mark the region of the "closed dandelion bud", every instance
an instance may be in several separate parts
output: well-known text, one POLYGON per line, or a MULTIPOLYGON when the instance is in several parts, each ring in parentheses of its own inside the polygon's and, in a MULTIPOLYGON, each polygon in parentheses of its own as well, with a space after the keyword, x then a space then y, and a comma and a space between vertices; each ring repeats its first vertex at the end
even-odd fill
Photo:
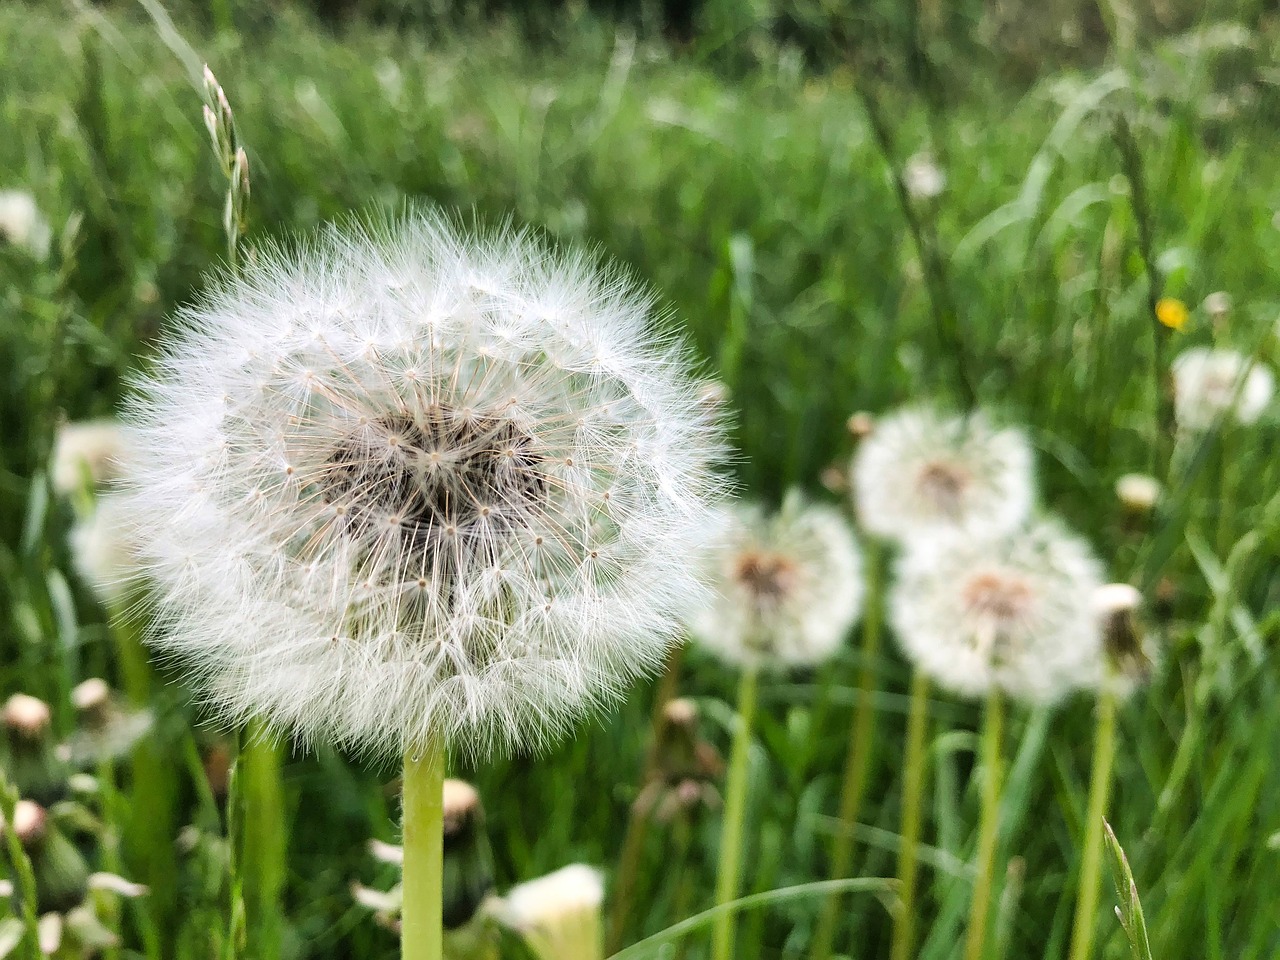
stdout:
POLYGON ((541 878, 516 885, 495 909, 499 921, 520 935, 538 960, 603 960, 603 934, 601 916, 604 888, 601 871, 584 865, 570 865, 541 878))
POLYGON ((90 873, 83 857, 41 805, 29 800, 21 800, 15 807, 12 828, 31 862, 36 885, 37 901, 37 912, 41 914, 51 912, 64 913, 83 902, 87 894, 90 873))
POLYGON ((1140 515, 1151 513, 1162 494, 1162 486, 1155 477, 1145 474, 1125 474, 1116 481, 1116 495, 1125 510, 1131 514, 1140 515))
POLYGON ((479 794, 471 784, 454 779, 444 781, 444 889, 443 922, 447 930, 457 929, 470 922, 493 888, 492 854, 484 825, 484 816, 479 794))
POLYGON ((145 711, 126 709, 121 706, 105 681, 99 678, 93 678, 83 682, 72 690, 71 701, 77 712, 78 728, 69 743, 72 763, 84 766, 124 757, 151 728, 151 715, 145 711))
POLYGON ((945 414, 928 408, 906 408, 880 419, 873 434, 859 447, 852 466, 852 493, 861 526, 877 536, 900 542, 918 536, 960 531, 979 537, 996 537, 1023 522, 1034 504, 1033 459, 1030 445, 1021 430, 995 427, 980 410, 962 416, 945 414))
POLYGON ((861 556, 850 526, 839 511, 829 506, 809 503, 794 490, 774 515, 755 505, 739 504, 725 512, 722 535, 712 564, 718 596, 691 624, 695 637, 708 649, 730 663, 801 666, 817 664, 834 653, 860 613, 864 589, 861 573, 861 556))
POLYGON ((1154 668, 1153 654, 1140 618, 1141 595, 1137 589, 1126 583, 1115 583, 1102 586, 1096 591, 1094 607, 1099 620, 1108 667, 1104 680, 1119 696, 1126 696, 1137 686, 1147 680, 1154 668))
POLYGON ((724 772, 723 762, 716 748, 700 736, 698 709, 693 700, 678 697, 664 706, 657 735, 652 771, 649 779, 635 799, 636 812, 644 816, 654 811, 659 820, 666 822, 680 816, 694 816, 705 809, 714 809, 719 806, 720 796, 715 784, 724 772))
POLYGON ((863 440, 870 436, 875 428, 875 417, 867 411, 858 411, 850 416, 846 425, 851 436, 858 440, 863 440))
POLYGON ((23 694, 14 694, 5 704, 0 719, 4 729, 0 759, 8 777, 21 795, 44 805, 49 805, 63 798, 67 791, 67 769, 59 757, 51 735, 51 714, 48 705, 36 698, 23 694))

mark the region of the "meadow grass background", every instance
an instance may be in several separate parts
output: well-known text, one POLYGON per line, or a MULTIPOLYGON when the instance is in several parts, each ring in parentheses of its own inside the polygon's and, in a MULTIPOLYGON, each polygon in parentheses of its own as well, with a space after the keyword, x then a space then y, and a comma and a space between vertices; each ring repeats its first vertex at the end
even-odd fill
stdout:
MULTIPOLYGON (((1280 23, 1261 6, 1228 25, 1217 8, 1155 22, 1088 16, 1103 35, 1029 56, 976 13, 962 43, 924 14, 909 45, 875 34, 843 57, 842 33, 721 17, 692 39, 643 14, 619 22, 573 5, 528 22, 487 13, 406 23, 384 4, 375 23, 283 7, 274 18, 223 3, 208 17, 180 9, 178 26, 227 89, 253 170, 249 244, 357 210, 423 197, 488 221, 505 217, 602 250, 651 282, 729 393, 743 493, 774 502, 793 484, 825 497, 818 475, 851 454, 846 417, 928 397, 957 402, 960 372, 982 402, 1032 431, 1045 503, 1087 534, 1112 572, 1147 592, 1164 657, 1154 681, 1124 706, 1110 819, 1135 868, 1156 957, 1266 960, 1280 955, 1280 615, 1280 416, 1176 444, 1159 430, 1159 370, 1178 349, 1215 340, 1274 364, 1280 311, 1280 23), (914 208, 925 255, 908 225, 892 173, 923 149, 947 172, 945 193, 914 208), (1129 471, 1154 471, 1172 494, 1145 528, 1123 524, 1112 485, 1129 471), (1187 330, 1161 334, 1150 311, 1157 295, 1180 297, 1194 309, 1187 330), (1216 289, 1235 298, 1228 321, 1215 327, 1198 303, 1216 289), (959 345, 939 338, 936 312, 954 311, 959 345)), ((50 700, 61 732, 72 723, 66 696, 76 680, 99 674, 121 681, 105 612, 74 574, 64 539, 72 509, 47 495, 42 469, 56 421, 110 415, 172 308, 188 299, 223 252, 220 181, 189 74, 140 7, 38 4, 0 6, 0 187, 31 190, 55 228, 54 251, 45 263, 0 246, 0 695, 21 690, 50 700)), ((639 688, 625 705, 544 756, 504 759, 467 771, 484 796, 500 888, 575 861, 614 866, 643 761, 652 687, 639 688)), ((1082 695, 1051 711, 1014 711, 1002 821, 998 932, 989 957, 1064 957, 1070 928, 1092 741, 1092 701, 1082 695)), ((315 958, 395 956, 396 942, 350 901, 351 880, 391 882, 364 852, 368 837, 395 840, 394 771, 324 754, 288 758, 284 776, 289 830, 285 908, 250 953, 315 958)), ((766 680, 752 758, 745 892, 824 878, 859 662, 853 640, 828 667, 766 680)), ((959 956, 977 817, 977 783, 970 781, 979 708, 938 694, 931 702, 921 959, 959 956)), ((131 906, 124 956, 215 957, 222 874, 216 844, 185 853, 116 803, 125 859, 153 883, 151 932, 131 906)), ((876 666, 878 728, 871 786, 861 811, 855 867, 862 876, 893 876, 908 669, 891 645, 876 666)), ((203 733, 179 682, 156 687, 155 789, 179 825, 219 830, 193 752, 203 733)), ((798 900, 743 916, 737 954, 745 959, 806 956, 819 902, 798 900)), ((651 830, 629 941, 669 925, 676 880, 668 835, 651 830)), ((680 689, 703 704, 708 736, 726 750, 736 676, 694 649, 680 689)), ((850 896, 839 943, 858 958, 887 954, 890 917, 877 897, 850 896)), ((691 848, 696 907, 710 905, 719 823, 704 817, 691 848)), ((1126 955, 1105 885, 1099 956, 1126 955)))

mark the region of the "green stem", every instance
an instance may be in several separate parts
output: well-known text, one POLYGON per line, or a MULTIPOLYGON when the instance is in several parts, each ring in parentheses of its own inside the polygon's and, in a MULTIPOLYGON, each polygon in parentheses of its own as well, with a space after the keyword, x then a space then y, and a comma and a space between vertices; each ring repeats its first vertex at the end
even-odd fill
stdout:
MULTIPOLYGON (((875 715, 872 699, 875 687, 875 662, 880 652, 883 614, 882 582, 883 578, 883 549, 873 544, 867 548, 867 605, 863 620, 862 643, 862 665, 859 675, 858 696, 851 724, 838 810, 838 828, 833 840, 830 876, 834 880, 844 877, 851 867, 855 824, 866 789, 873 746, 875 715)), ((833 896, 825 902, 815 935, 812 960, 827 960, 831 953, 840 916, 841 898, 833 896)))
POLYGON ((1069 960, 1087 960, 1091 956, 1097 915, 1103 846, 1103 825, 1109 798, 1116 747, 1116 703, 1114 694, 1104 688, 1099 697, 1085 836, 1069 960))
POLYGON ((987 926, 998 836, 999 813, 1002 773, 1002 744, 1004 706, 1000 691, 993 689, 987 698, 981 744, 982 764, 982 785, 981 808, 974 888, 965 947, 965 960, 981 960, 985 952, 987 926))
MULTIPOLYGON (((719 857, 715 905, 721 906, 732 902, 738 895, 748 779, 748 761, 757 690, 758 666, 752 665, 746 668, 740 680, 738 699, 737 720, 726 784, 726 798, 719 857)), ((716 917, 713 933, 712 960, 731 960, 734 954, 735 917, 727 911, 716 917)))
POLYGON ((243 811, 240 861, 247 933, 258 957, 268 960, 280 956, 282 907, 281 900, 286 878, 287 842, 286 816, 282 778, 283 751, 279 744, 267 739, 259 731, 253 731, 239 758, 243 811))
POLYGON ((407 752, 404 762, 402 806, 403 810, 403 861, 401 952, 402 960, 441 960, 443 953, 443 785, 445 769, 445 748, 442 740, 433 737, 416 752, 407 752))
POLYGON ((921 671, 915 670, 912 679, 908 720, 901 821, 901 841, 898 863, 898 878, 900 886, 900 903, 894 917, 892 960, 909 960, 913 956, 916 913, 915 897, 918 871, 918 847, 921 833, 928 713, 929 681, 921 671))

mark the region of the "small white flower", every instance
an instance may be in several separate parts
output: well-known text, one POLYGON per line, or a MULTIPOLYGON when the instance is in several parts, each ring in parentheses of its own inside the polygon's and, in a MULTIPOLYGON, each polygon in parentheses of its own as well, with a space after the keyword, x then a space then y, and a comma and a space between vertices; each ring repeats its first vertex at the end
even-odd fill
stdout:
POLYGON ((852 472, 854 501, 861 524, 872 534, 899 541, 918 536, 961 530, 977 535, 996 536, 1024 521, 1034 503, 1033 454, 1023 432, 1012 428, 996 429, 982 412, 952 416, 924 407, 907 407, 879 420, 854 457, 852 472))
POLYGON ((1117 497, 1125 508, 1136 513, 1146 513, 1152 510, 1162 494, 1162 487, 1159 481, 1151 475, 1133 473, 1124 475, 1117 479, 1115 487, 1117 497))
POLYGON ((1196 431, 1210 429, 1221 417, 1229 415, 1241 424, 1248 425, 1257 421, 1270 403, 1275 392, 1275 381, 1271 370, 1236 351, 1228 349, 1191 348, 1178 355, 1172 363, 1175 400, 1175 412, 1178 423, 1186 429, 1196 431))
POLYGON ((23 248, 37 258, 43 258, 48 252, 51 240, 51 231, 31 194, 18 190, 0 191, 0 239, 17 247, 23 248))
POLYGON ((1016 699, 1041 703, 1054 701, 1072 690, 1096 683, 1102 661, 1102 640, 1094 610, 1094 593, 1101 584, 1101 568, 1087 544, 1052 520, 1035 520, 994 540, 958 535, 913 542, 898 562, 896 580, 889 599, 892 622, 900 644, 916 666, 945 689, 965 696, 980 697, 996 687, 1016 699))
POLYGON ((500 921, 521 934, 539 960, 597 960, 603 956, 601 910, 604 892, 603 874, 598 870, 580 863, 562 868, 546 876, 514 886, 492 909, 500 921))
POLYGON ((660 662, 691 608, 703 602, 708 525, 723 485, 708 465, 720 455, 720 432, 702 405, 682 347, 652 330, 651 297, 618 273, 511 231, 472 239, 437 215, 414 213, 383 227, 330 229, 297 251, 266 248, 240 280, 227 280, 187 312, 132 409, 130 516, 159 597, 158 647, 187 659, 215 708, 231 720, 255 716, 300 738, 387 753, 411 749, 436 734, 467 753, 541 745, 660 662))
POLYGON ((62 424, 58 430, 52 458, 51 474, 52 484, 57 493, 68 495, 80 489, 87 478, 93 484, 114 480, 121 472, 124 449, 124 436, 122 427, 117 421, 105 419, 62 424))
POLYGON ((913 199, 924 200, 936 198, 944 191, 946 184, 946 174, 936 163, 931 154, 923 152, 914 155, 908 159, 903 171, 904 182, 908 192, 913 199))
POLYGON ((826 505, 807 504, 797 492, 791 493, 777 514, 770 516, 759 506, 740 504, 726 511, 725 530, 714 561, 718 598, 693 621, 693 634, 707 647, 729 662, 804 665, 825 660, 838 648, 860 612, 864 589, 859 550, 849 525, 839 511, 826 505))

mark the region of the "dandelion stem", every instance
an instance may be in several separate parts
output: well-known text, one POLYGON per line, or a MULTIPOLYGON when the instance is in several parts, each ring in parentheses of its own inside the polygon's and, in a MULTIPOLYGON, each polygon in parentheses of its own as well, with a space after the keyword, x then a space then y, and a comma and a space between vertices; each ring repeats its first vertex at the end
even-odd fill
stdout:
MULTIPOLYGON (((738 691, 737 723, 726 781, 726 798, 720 847, 715 904, 721 906, 734 900, 738 895, 748 779, 748 761, 758 682, 758 666, 750 665, 743 672, 738 691)), ((734 953, 735 919, 731 912, 727 911, 717 916, 713 930, 712 960, 732 960, 734 953)))
POLYGON ((909 960, 913 957, 916 911, 915 897, 918 869, 918 846, 921 833, 923 792, 925 777, 925 750, 928 725, 928 704, 929 682, 923 673, 918 670, 913 673, 910 696, 901 819, 901 841, 898 863, 898 878, 900 886, 900 903, 894 917, 892 960, 909 960))
POLYGON ((402 804, 403 812, 403 852, 402 960, 441 960, 443 953, 442 934, 443 874, 443 786, 445 767, 445 748, 442 740, 433 737, 417 751, 406 752, 404 764, 402 804))
POLYGON ((1104 826, 1111 784, 1115 754, 1116 706, 1114 693, 1104 688, 1099 696, 1087 814, 1087 818, 1069 960, 1088 960, 1092 953, 1100 885, 1104 826))
POLYGON ((982 787, 978 843, 976 854, 976 873, 965 948, 965 960, 980 960, 984 954, 998 833, 1002 770, 1002 748, 1004 705, 999 690, 993 690, 988 696, 985 709, 981 745, 981 765, 982 787))
MULTIPOLYGON (((863 619, 861 666, 858 685, 858 696, 851 724, 838 812, 838 829, 833 842, 830 877, 835 880, 844 877, 852 865, 853 831, 866 789, 872 751, 875 717, 872 700, 875 683, 875 664, 880 648, 883 614, 883 549, 873 544, 866 550, 867 588, 867 603, 863 619)), ((842 899, 834 895, 825 902, 814 939, 812 960, 827 960, 833 948, 842 899)))
POLYGON ((244 815, 241 825, 241 863, 246 924, 258 957, 278 957, 281 944, 281 897, 286 880, 287 836, 282 777, 282 746, 254 730, 239 757, 244 815))

